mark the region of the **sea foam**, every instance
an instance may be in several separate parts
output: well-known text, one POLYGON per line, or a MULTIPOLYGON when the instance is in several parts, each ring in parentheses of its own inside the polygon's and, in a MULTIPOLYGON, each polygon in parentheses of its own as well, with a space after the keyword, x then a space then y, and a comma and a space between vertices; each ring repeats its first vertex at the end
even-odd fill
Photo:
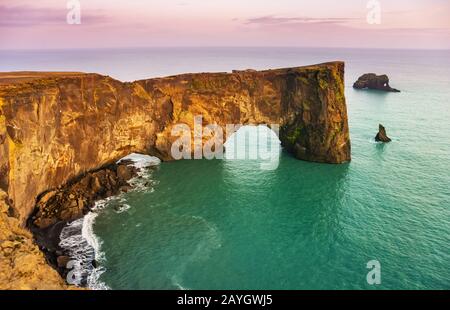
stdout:
MULTIPOLYGON (((100 276, 107 270, 101 265, 106 259, 105 254, 101 249, 102 241, 94 232, 94 227, 95 221, 100 212, 109 205, 110 202, 116 200, 122 202, 126 201, 122 193, 117 196, 110 197, 96 202, 93 208, 82 218, 69 223, 61 231, 59 245, 70 258, 74 262, 72 272, 72 278, 76 279, 75 285, 85 285, 91 289, 96 290, 105 290, 110 289, 107 285, 100 280, 100 276)), ((150 178, 150 174, 146 173, 146 168, 152 166, 159 165, 161 161, 155 157, 133 153, 116 162, 119 163, 125 160, 133 162, 131 165, 139 169, 138 176, 129 181, 135 191, 149 190, 148 185, 154 185, 154 183, 150 178)), ((127 211, 131 206, 124 204, 117 214, 127 211)))

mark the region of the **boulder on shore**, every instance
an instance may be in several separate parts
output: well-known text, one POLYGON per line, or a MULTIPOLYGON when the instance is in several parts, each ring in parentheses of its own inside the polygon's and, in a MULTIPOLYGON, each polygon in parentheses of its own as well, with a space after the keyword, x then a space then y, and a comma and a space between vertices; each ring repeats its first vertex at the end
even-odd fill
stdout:
POLYGON ((124 162, 117 164, 112 164, 99 170, 87 173, 79 179, 69 183, 56 190, 50 191, 41 196, 37 201, 35 213, 32 217, 32 223, 40 229, 44 229, 61 221, 67 222, 80 218, 91 209, 95 201, 117 194, 122 191, 128 191, 132 187, 127 183, 130 179, 137 175, 137 169, 128 162, 124 162))
POLYGON ((373 73, 369 73, 361 76, 358 79, 353 85, 354 88, 359 89, 373 89, 386 91, 391 92, 400 92, 400 90, 390 87, 389 83, 389 79, 387 75, 377 75, 373 73))
POLYGON ((375 141, 380 142, 391 142, 392 140, 387 136, 385 128, 383 125, 379 124, 379 132, 377 134, 375 138, 375 141))

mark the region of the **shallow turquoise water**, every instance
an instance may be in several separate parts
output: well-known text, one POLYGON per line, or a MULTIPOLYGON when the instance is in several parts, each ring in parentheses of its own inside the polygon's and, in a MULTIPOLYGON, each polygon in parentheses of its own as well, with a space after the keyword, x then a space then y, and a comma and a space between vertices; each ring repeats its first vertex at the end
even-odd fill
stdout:
POLYGON ((153 192, 127 194, 126 199, 131 208, 119 214, 112 208, 105 209, 95 221, 95 233, 103 241, 102 248, 106 256, 106 272, 99 278, 113 289, 156 289, 175 288, 198 289, 450 289, 450 231, 449 122, 450 110, 448 53, 438 61, 434 58, 425 60, 411 52, 405 56, 395 52, 388 57, 379 57, 371 70, 363 68, 361 59, 347 60, 347 96, 352 142, 352 162, 344 165, 317 164, 299 161, 282 152, 278 169, 271 171, 258 169, 258 163, 246 161, 197 160, 162 163, 152 174, 153 192), (392 85, 403 90, 400 94, 352 90, 350 82, 361 72, 391 72, 392 85), (381 285, 371 286, 366 282, 366 263, 373 258, 381 263, 381 285), (376 144, 373 140, 379 122, 384 124, 393 140, 391 144, 376 144))
MULTIPOLYGON (((299 162, 284 153, 276 171, 263 171, 246 162, 205 161, 190 161, 162 164, 152 175, 157 182, 154 193, 128 195, 127 202, 131 207, 128 211, 118 214, 110 207, 96 219, 95 232, 103 241, 102 249, 106 252, 106 270, 101 279, 113 288, 174 288, 178 285, 190 289, 230 289, 367 288, 365 264, 372 259, 378 259, 382 266, 382 288, 448 288, 449 271, 448 248, 448 197, 437 192, 439 187, 424 195, 428 189, 412 181, 409 187, 403 180, 401 186, 393 186, 400 179, 383 176, 386 170, 393 169, 392 174, 402 174, 388 164, 362 173, 353 168, 356 164, 333 166, 299 162)), ((379 145, 373 144, 374 154, 385 152, 379 145)), ((407 178, 407 167, 402 179, 407 178)))
POLYGON ((113 51, 78 51, 75 58, 68 52, 40 52, 28 57, 1 55, 6 64, 1 69, 39 69, 50 62, 53 67, 44 69, 99 71, 124 79, 133 79, 191 71, 219 71, 235 69, 293 66, 340 59, 346 61, 346 90, 352 146, 352 162, 344 165, 317 164, 299 161, 283 152, 277 169, 272 171, 258 169, 260 163, 245 161, 197 160, 163 163, 151 173, 152 190, 130 193, 125 196, 129 209, 118 214, 112 206, 101 211, 94 224, 94 231, 101 241, 105 259, 101 264, 107 269, 99 279, 114 289, 162 289, 166 288, 209 289, 450 289, 450 121, 450 52, 367 50, 281 49, 248 49, 193 49, 113 51), (367 72, 386 73, 391 77, 391 86, 403 90, 399 94, 353 90, 350 85, 360 75, 367 72), (380 260, 382 285, 371 286, 366 283, 366 262, 380 260), (373 140, 380 122, 394 141, 388 144, 376 144, 373 140))

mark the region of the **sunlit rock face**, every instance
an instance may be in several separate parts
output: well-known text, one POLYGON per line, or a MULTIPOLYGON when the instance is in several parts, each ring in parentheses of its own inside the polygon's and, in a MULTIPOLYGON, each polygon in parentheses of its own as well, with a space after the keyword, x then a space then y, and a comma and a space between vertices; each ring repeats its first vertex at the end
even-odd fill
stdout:
POLYGON ((68 288, 55 270, 47 264, 44 255, 34 243, 33 238, 30 232, 22 228, 18 219, 10 215, 10 206, 8 205, 6 193, 0 190, 0 290, 9 289, 19 290, 40 289, 55 290, 68 288))
POLYGON ((55 188, 84 173, 101 167, 133 152, 155 155, 164 160, 172 160, 171 145, 178 137, 170 134, 175 124, 185 123, 193 130, 194 116, 202 115, 202 125, 217 124, 225 129, 227 124, 263 124, 279 126, 279 137, 282 145, 298 159, 327 163, 342 163, 350 160, 350 144, 344 90, 344 65, 341 61, 324 64, 295 68, 260 71, 234 71, 230 73, 211 73, 189 74, 124 83, 107 76, 81 73, 0 73, 0 188, 6 192, 22 224, 32 211, 37 197, 43 192, 55 188))

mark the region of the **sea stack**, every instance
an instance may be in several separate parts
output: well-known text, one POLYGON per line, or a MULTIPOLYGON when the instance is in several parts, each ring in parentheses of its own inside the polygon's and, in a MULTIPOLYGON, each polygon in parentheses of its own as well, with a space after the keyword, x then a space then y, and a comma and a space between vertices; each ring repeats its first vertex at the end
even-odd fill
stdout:
POLYGON ((385 128, 383 125, 379 124, 379 132, 377 134, 375 138, 375 141, 380 142, 391 142, 392 140, 387 136, 385 128))
POLYGON ((389 83, 389 79, 387 75, 377 75, 373 73, 369 73, 361 76, 358 79, 352 86, 356 89, 373 89, 385 91, 390 92, 400 92, 400 90, 390 87, 389 83))

